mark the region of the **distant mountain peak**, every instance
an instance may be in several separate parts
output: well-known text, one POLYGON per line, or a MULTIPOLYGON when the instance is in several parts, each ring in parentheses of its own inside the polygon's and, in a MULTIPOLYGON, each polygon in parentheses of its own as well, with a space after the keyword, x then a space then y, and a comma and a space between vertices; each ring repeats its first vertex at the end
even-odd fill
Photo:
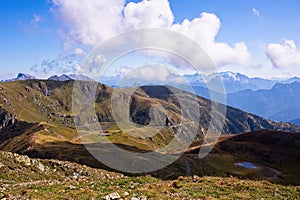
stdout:
POLYGON ((249 78, 249 77, 240 73, 237 73, 228 71, 226 72, 221 72, 220 75, 221 77, 234 80, 235 81, 244 80, 248 80, 249 78))
POLYGON ((299 82, 300 80, 300 78, 295 76, 295 77, 290 78, 286 81, 289 82, 299 82))
POLYGON ((33 76, 28 74, 22 73, 18 73, 17 78, 18 79, 22 79, 26 80, 31 79, 35 79, 37 78, 33 76))
POLYGON ((273 87, 272 89, 287 88, 299 87, 300 86, 300 82, 296 81, 289 83, 276 83, 273 87))
POLYGON ((65 74, 63 74, 59 76, 55 75, 48 78, 48 80, 59 81, 63 81, 76 80, 80 80, 91 81, 92 79, 86 76, 82 75, 71 74, 67 75, 65 74))
POLYGON ((24 73, 18 73, 17 77, 12 79, 8 79, 3 82, 9 82, 23 80, 30 80, 37 79, 37 78, 31 75, 24 73))
POLYGON ((58 81, 62 81, 75 80, 70 77, 64 74, 63 74, 60 76, 55 75, 48 78, 48 80, 58 81))

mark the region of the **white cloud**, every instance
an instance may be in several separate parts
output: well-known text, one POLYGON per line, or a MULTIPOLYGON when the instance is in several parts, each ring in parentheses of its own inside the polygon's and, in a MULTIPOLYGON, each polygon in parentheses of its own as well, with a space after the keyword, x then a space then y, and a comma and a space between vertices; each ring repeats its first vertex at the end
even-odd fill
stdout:
POLYGON ((132 78, 141 79, 145 81, 151 81, 166 82, 170 73, 170 70, 167 68, 163 66, 154 66, 156 65, 150 66, 151 65, 136 69, 128 73, 127 73, 129 78, 131 79, 132 78))
POLYGON ((66 25, 67 31, 64 32, 66 41, 69 42, 68 40, 75 40, 84 44, 89 45, 95 45, 119 33, 122 28, 122 12, 124 8, 125 0, 116 0, 112 1, 106 0, 84 0, 86 1, 78 0, 52 0, 55 6, 52 10, 53 13, 57 15, 58 19, 64 20, 64 25, 66 25))
POLYGON ((267 56, 275 67, 280 68, 291 68, 300 67, 300 51, 296 46, 295 42, 293 40, 283 39, 283 43, 281 44, 276 43, 272 43, 267 46, 266 53, 267 56))
POLYGON ((146 65, 141 67, 133 69, 127 68, 126 74, 125 72, 121 78, 118 84, 122 87, 126 86, 130 86, 133 84, 140 84, 138 85, 150 84, 154 83, 161 84, 169 84, 169 85, 181 83, 186 83, 186 81, 183 77, 179 75, 172 69, 163 65, 146 65))
POLYGON ((215 63, 217 66, 221 66, 229 64, 247 65, 250 61, 250 54, 246 45, 244 42, 235 43, 233 46, 223 42, 216 42, 215 39, 218 33, 221 26, 220 20, 215 14, 209 13, 202 13, 201 16, 190 21, 186 19, 180 24, 176 24, 171 27, 171 30, 173 30, 183 34, 189 37, 198 43, 205 50, 215 63))
POLYGON ((170 7, 169 2, 168 0, 145 0, 138 3, 131 2, 127 4, 128 5, 124 8, 125 24, 126 24, 128 28, 142 28, 163 27, 168 27, 172 25, 174 20, 174 17, 170 7))
POLYGON ((216 38, 221 26, 220 20, 215 14, 207 13, 202 13, 199 17, 192 20, 185 20, 179 24, 174 24, 174 16, 168 0, 144 0, 137 3, 131 2, 126 5, 124 0, 117 0, 113 1, 103 0, 88 0, 84 1, 78 0, 53 0, 55 6, 52 11, 58 18, 63 20, 62 34, 66 47, 73 47, 74 45, 83 44, 93 47, 106 40, 122 32, 138 28, 164 28, 181 33, 189 37, 196 42, 205 50, 215 63, 218 66, 230 64, 241 65, 249 64, 250 54, 246 45, 244 42, 239 42, 232 45, 222 42, 217 42, 216 38))
POLYGON ((259 17, 260 15, 260 10, 259 12, 256 8, 252 8, 252 10, 253 14, 259 17))

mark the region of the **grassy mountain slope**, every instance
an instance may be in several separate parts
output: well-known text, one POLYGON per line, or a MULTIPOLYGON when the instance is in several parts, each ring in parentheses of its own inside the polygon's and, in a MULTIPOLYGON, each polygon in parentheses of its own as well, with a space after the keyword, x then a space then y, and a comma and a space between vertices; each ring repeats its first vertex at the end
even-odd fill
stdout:
MULTIPOLYGON (((27 81, 20 81, 0 84, 0 107, 9 113, 15 116, 19 121, 23 121, 31 123, 41 122, 45 122, 73 127, 72 100, 72 96, 74 81, 61 82, 53 81, 29 80, 27 81)), ((133 122, 144 125, 149 124, 149 110, 152 104, 159 104, 167 110, 170 116, 170 121, 177 124, 181 116, 181 108, 178 100, 168 88, 161 86, 146 86, 138 89, 132 97, 130 108, 131 115, 133 122)), ((225 134, 232 134, 245 132, 262 129, 266 129, 281 130, 291 132, 299 132, 300 128, 296 126, 286 123, 276 123, 231 107, 227 107, 226 123, 223 132, 225 134)), ((98 122, 114 122, 111 111, 111 104, 110 100, 113 89, 107 86, 99 84, 97 87, 97 95, 95 101, 96 112, 98 119, 90 119, 89 123, 98 122)), ((205 130, 209 126, 211 107, 211 102, 198 96, 198 102, 200 110, 200 115, 199 124, 202 131, 198 134, 206 134, 205 130)), ((179 95, 187 99, 193 99, 191 94, 177 90, 179 95)))

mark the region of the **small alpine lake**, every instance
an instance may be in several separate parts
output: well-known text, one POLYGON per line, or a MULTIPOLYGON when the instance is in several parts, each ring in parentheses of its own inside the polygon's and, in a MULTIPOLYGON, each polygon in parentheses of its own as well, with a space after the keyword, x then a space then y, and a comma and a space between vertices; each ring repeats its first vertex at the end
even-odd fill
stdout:
POLYGON ((250 162, 237 162, 236 165, 239 166, 250 169, 257 169, 255 168, 259 167, 254 164, 250 162))

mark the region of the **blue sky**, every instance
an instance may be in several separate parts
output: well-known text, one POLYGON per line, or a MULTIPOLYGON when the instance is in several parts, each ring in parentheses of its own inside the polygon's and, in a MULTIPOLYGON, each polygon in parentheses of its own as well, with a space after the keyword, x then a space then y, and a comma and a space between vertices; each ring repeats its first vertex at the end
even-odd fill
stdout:
MULTIPOLYGON (((174 18, 169 28, 175 24, 181 24, 184 19, 191 21, 196 18, 201 18, 201 13, 210 13, 215 15, 222 23, 212 44, 219 43, 225 43, 232 47, 235 43, 243 42, 251 56, 251 61, 247 64, 234 62, 230 63, 230 58, 219 58, 225 60, 225 65, 220 65, 218 70, 240 72, 252 76, 273 77, 300 76, 300 63, 299 59, 300 31, 299 21, 300 17, 300 1, 294 0, 279 0, 275 1, 265 0, 186 0, 171 0, 169 5, 174 18), (292 46, 290 50, 286 48, 292 46)), ((55 7, 51 0, 26 1, 22 0, 0 0, 0 63, 1 73, 0 78, 13 77, 19 72, 29 73, 42 77, 47 77, 55 73, 61 73, 68 70, 51 70, 44 73, 40 70, 33 71, 33 65, 38 69, 42 62, 54 60, 62 57, 67 58, 74 49, 83 49, 86 53, 94 47, 94 43, 81 40, 68 41, 73 38, 68 35, 72 31, 81 36, 82 32, 78 28, 78 21, 73 21, 69 18, 78 6, 65 6, 65 0, 57 0, 55 7), (66 48, 66 40, 68 43, 66 48)), ((98 39, 107 33, 100 33, 88 26, 86 30, 92 30, 98 39)), ((69 65, 81 64, 82 58, 75 58, 69 65)), ((93 1, 75 1, 73 5, 88 4, 93 1)), ((136 14, 138 9, 142 9, 143 5, 141 3, 138 8, 131 9, 131 12, 136 14)), ((90 15, 86 15, 81 21, 89 20, 90 15)), ((94 6, 96 1, 101 5, 101 0, 96 0, 89 6, 94 6)), ((142 1, 126 1, 126 3, 132 2, 138 3, 142 1)), ((98 26, 103 26, 101 19, 98 26)), ((104 26, 111 26, 108 22, 104 26)), ((142 28, 148 24, 141 24, 142 28)), ((199 40, 195 36, 192 40, 199 40)), ((160 0, 164 3, 168 0, 160 0)), ((129 16, 127 21, 131 22, 129 16)), ((116 3, 117 6, 123 6, 116 3)))

